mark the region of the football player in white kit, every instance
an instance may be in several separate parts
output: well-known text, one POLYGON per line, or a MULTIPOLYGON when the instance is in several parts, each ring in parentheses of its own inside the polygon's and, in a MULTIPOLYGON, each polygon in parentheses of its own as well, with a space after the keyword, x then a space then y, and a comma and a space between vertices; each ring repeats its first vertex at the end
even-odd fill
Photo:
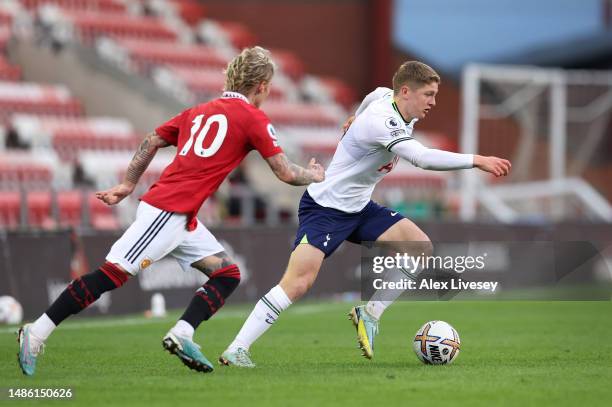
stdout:
MULTIPOLYGON (((254 368, 248 349, 276 320, 281 312, 307 292, 314 282, 324 259, 333 253, 345 239, 354 243, 371 242, 385 244, 399 251, 402 242, 413 242, 419 254, 429 255, 432 251, 432 245, 427 235, 410 220, 372 201, 371 196, 376 185, 393 167, 400 157, 423 169, 440 171, 476 168, 500 176, 508 175, 511 165, 508 160, 471 154, 462 154, 427 148, 412 137, 414 125, 435 106, 440 77, 431 67, 416 61, 410 61, 401 65, 393 78, 393 90, 379 87, 365 98, 355 115, 344 127, 348 129, 338 145, 324 182, 310 185, 301 200, 299 208, 299 226, 291 256, 285 273, 279 283, 261 298, 236 337, 219 359, 222 364, 254 368)), ((376 294, 366 305, 354 307, 350 315, 357 329, 360 346, 366 358, 372 358, 374 338, 378 330, 378 320, 392 301, 384 300, 376 294)))

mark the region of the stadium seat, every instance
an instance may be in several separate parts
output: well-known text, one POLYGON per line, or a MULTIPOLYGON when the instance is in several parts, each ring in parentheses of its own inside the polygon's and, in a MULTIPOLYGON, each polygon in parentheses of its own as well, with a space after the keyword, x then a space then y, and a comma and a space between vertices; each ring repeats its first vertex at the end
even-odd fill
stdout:
POLYGON ((117 44, 126 49, 130 56, 143 71, 147 72, 151 65, 160 64, 166 64, 178 66, 200 68, 222 69, 227 65, 228 59, 224 54, 217 49, 203 45, 189 44, 167 41, 138 38, 124 38, 122 39, 116 39, 117 44))
POLYGON ((71 132, 54 135, 52 141, 53 147, 62 161, 73 162, 79 158, 79 153, 84 150, 103 150, 126 151, 134 151, 142 139, 142 135, 136 134, 126 137, 113 134, 103 134, 71 132))
POLYGON ((325 106, 301 103, 284 103, 271 101, 263 103, 262 110, 267 113, 273 123, 281 125, 296 126, 323 126, 338 127, 343 119, 341 113, 325 106))
POLYGON ((28 188, 44 187, 49 185, 52 179, 52 172, 50 167, 43 164, 29 163, 20 164, 16 163, 0 163, 0 187, 15 189, 21 186, 28 188))
MULTIPOLYGON (((200 99, 206 98, 207 99, 218 97, 221 93, 223 89, 225 81, 225 77, 222 70, 209 70, 197 68, 172 65, 169 70, 182 80, 190 90, 198 95, 200 99)), ((285 90, 276 82, 272 81, 270 97, 274 99, 285 99, 285 90)))
POLYGON ((93 194, 89 194, 88 199, 90 219, 91 226, 95 229, 100 230, 114 230, 119 229, 120 225, 118 219, 114 213, 113 208, 105 204, 94 196, 93 194))
POLYGON ((17 151, 7 150, 0 154, 0 189, 17 189, 22 186, 29 190, 36 189, 44 189, 48 188, 53 178, 53 174, 59 166, 55 154, 44 151, 34 153, 27 151, 17 151))
POLYGON ((28 9, 32 10, 44 5, 52 5, 60 7, 64 9, 83 10, 93 10, 109 12, 125 12, 126 9, 125 4, 119 1, 111 0, 22 0, 21 3, 28 9))
POLYGON ((4 52, 9 41, 12 35, 11 25, 7 24, 3 25, 0 21, 0 51, 4 52))
POLYGON ((48 189, 44 191, 29 191, 26 198, 27 202, 28 216, 28 227, 45 228, 52 227, 54 223, 52 211, 52 198, 51 193, 48 189))
POLYGON ((103 149, 124 148, 120 146, 116 147, 113 140, 117 140, 117 144, 123 144, 131 146, 135 137, 141 137, 134 134, 132 126, 127 120, 104 117, 48 117, 17 114, 12 117, 11 125, 17 132, 20 140, 36 149, 55 147, 57 151, 61 153, 60 157, 63 161, 67 159, 62 149, 65 148, 71 151, 78 151, 85 148, 97 148, 97 142, 101 143, 103 149), (86 140, 95 139, 84 144, 79 141, 81 137, 86 140), (107 142, 107 138, 112 139, 107 142), (107 147, 110 143, 111 147, 107 147))
POLYGON ((12 82, 0 81, 0 123, 8 123, 13 113, 26 113, 44 115, 77 116, 82 113, 82 108, 80 102, 72 97, 68 89, 63 86, 49 85, 42 85, 34 83, 12 82))
POLYGON ((13 17, 11 13, 10 13, 6 10, 0 8, 0 25, 9 26, 12 24, 13 17))
POLYGON ((15 191, 0 191, 0 228, 15 228, 19 226, 20 222, 20 199, 21 201, 20 193, 15 191))
POLYGON ((83 203, 83 192, 79 190, 69 190, 57 192, 56 196, 59 216, 59 225, 64 226, 79 227, 82 223, 83 211, 82 213, 83 203))
POLYGON ((304 75, 305 69, 304 65, 297 55, 290 51, 275 49, 270 50, 272 54, 272 58, 276 61, 284 72, 293 79, 297 80, 301 79, 304 75))
POLYGON ((0 53, 0 81, 16 81, 20 80, 21 76, 21 71, 20 67, 10 64, 0 53))
POLYGON ((114 13, 105 13, 85 11, 64 10, 63 14, 73 23, 81 39, 86 43, 91 44, 95 38, 101 35, 106 35, 117 38, 139 38, 165 40, 177 40, 177 35, 172 29, 167 26, 163 20, 153 17, 114 13))

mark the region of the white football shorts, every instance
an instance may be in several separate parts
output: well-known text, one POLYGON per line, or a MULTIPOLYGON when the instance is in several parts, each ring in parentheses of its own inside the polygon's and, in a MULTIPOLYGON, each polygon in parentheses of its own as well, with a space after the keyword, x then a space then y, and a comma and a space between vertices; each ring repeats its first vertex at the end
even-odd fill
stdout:
POLYGON ((119 265, 131 275, 136 275, 139 271, 144 269, 154 262, 163 258, 168 255, 174 257, 185 271, 189 269, 193 263, 203 258, 224 251, 223 247, 206 227, 198 220, 196 229, 192 231, 186 230, 187 215, 169 212, 157 208, 145 202, 141 201, 138 207, 135 221, 130 226, 111 248, 105 260, 119 265))

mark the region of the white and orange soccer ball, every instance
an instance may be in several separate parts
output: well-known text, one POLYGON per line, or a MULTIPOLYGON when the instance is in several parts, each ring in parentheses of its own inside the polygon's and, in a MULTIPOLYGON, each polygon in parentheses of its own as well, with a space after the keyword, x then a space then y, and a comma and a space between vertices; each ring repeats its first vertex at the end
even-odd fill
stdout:
POLYGON ((0 296, 0 324, 7 324, 12 325, 21 323, 23 316, 23 309, 19 302, 14 298, 10 296, 0 296))
POLYGON ((452 363, 459 353, 461 344, 459 336, 456 330, 449 324, 443 321, 429 321, 418 330, 414 338, 413 345, 413 349, 417 356, 423 363, 436 365, 452 363))

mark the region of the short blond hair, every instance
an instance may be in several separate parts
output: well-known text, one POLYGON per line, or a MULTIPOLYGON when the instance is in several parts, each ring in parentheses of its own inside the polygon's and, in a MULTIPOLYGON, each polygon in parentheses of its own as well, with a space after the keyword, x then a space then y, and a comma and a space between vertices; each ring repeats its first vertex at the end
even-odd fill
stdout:
POLYGON ((242 52, 231 60, 224 72, 225 76, 225 81, 224 90, 247 94, 258 84, 265 81, 269 82, 274 74, 275 66, 271 59, 271 55, 269 51, 256 45, 255 47, 242 49, 242 52))
POLYGON ((421 87, 435 82, 439 84, 441 82, 441 78, 435 70, 429 66, 419 61, 407 61, 400 66, 393 77, 393 86, 394 94, 397 95, 402 86, 407 85, 412 89, 417 89, 421 87))

